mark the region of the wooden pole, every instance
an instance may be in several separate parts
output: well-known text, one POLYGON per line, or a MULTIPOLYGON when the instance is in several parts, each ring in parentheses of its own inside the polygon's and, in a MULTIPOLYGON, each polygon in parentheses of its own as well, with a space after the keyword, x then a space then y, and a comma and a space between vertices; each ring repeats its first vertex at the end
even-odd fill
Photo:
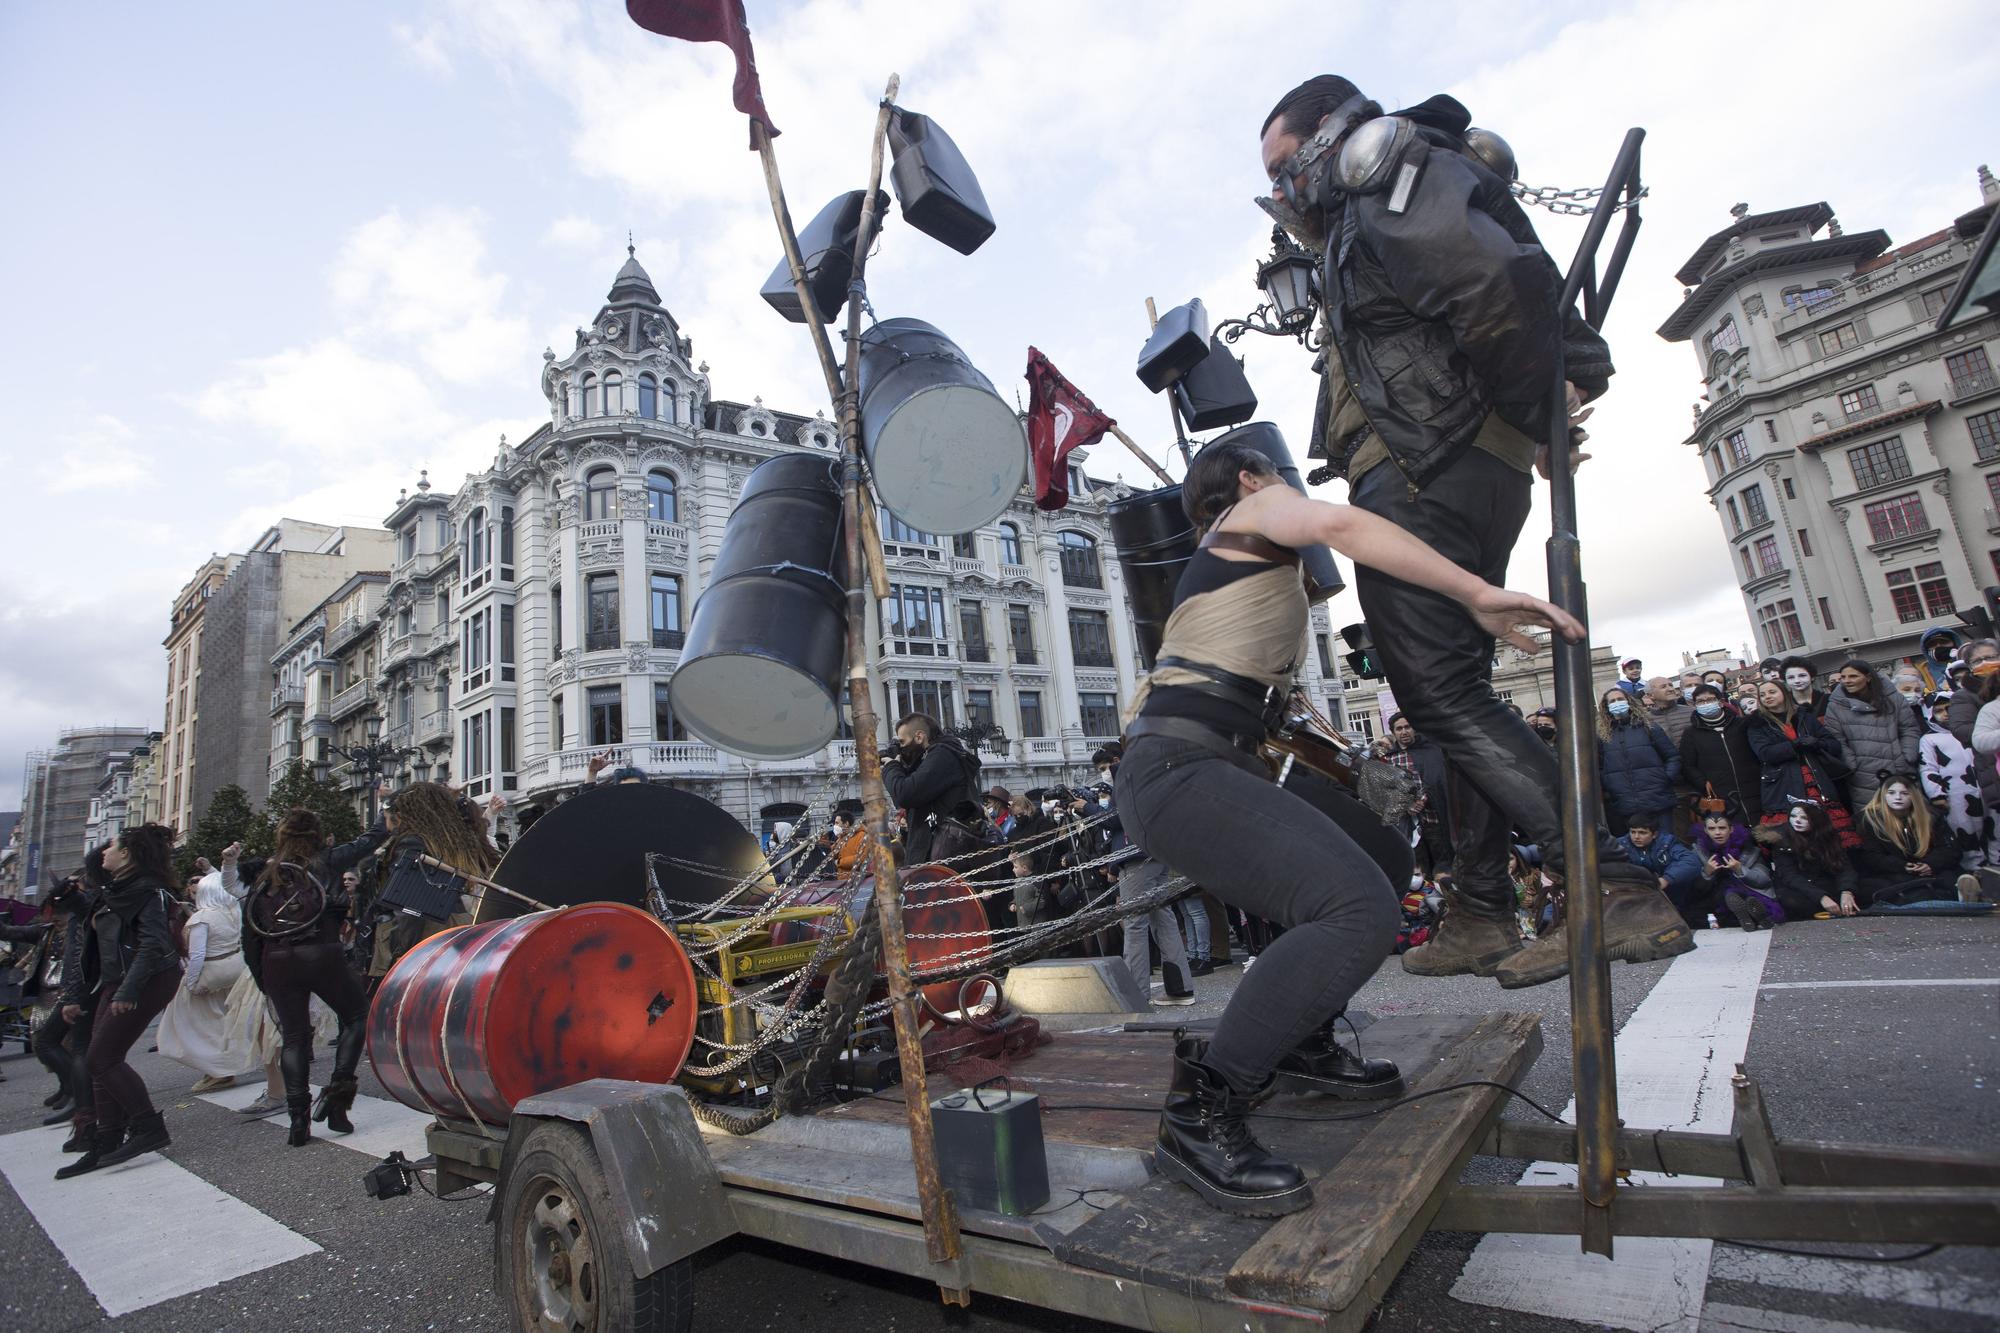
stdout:
POLYGON ((1153 472, 1163 485, 1173 485, 1172 477, 1140 447, 1125 431, 1114 423, 1109 428, 1109 433, 1121 442, 1153 472))
MULTIPOLYGON (((866 256, 873 237, 888 122, 900 77, 891 75, 880 106, 871 149, 870 173, 856 244, 848 306, 847 347, 849 373, 844 381, 824 327, 817 321, 770 141, 753 121, 753 132, 792 273, 841 424, 844 533, 849 570, 847 601, 849 703, 864 821, 870 831, 875 896, 902 1076, 928 1254, 934 1264, 956 1263, 962 1252, 954 1203, 940 1178, 902 913, 896 844, 891 839, 890 808, 882 780, 873 687, 866 642, 866 600, 871 583, 887 594, 886 572, 860 475, 858 364, 866 256)), ((947 1303, 968 1304, 969 1289, 940 1285, 947 1303)))

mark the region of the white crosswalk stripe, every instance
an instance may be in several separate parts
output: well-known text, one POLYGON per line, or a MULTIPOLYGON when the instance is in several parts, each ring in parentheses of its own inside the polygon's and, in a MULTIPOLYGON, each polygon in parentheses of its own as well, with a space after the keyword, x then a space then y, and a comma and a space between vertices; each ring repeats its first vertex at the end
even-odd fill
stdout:
POLYGON ((1699 1324, 1699 1333, 1899 1333, 1894 1327, 1823 1319, 1809 1315, 1716 1303, 1708 1305, 1699 1324))
POLYGON ((317 1244, 157 1153, 65 1181, 54 1180, 54 1167, 65 1160, 58 1148, 68 1131, 62 1126, 0 1135, 0 1172, 106 1313, 117 1317, 320 1251, 317 1244), (160 1245, 161 1236, 198 1236, 199 1245, 160 1245))
MULTIPOLYGON (((427 1154, 425 1130, 434 1118, 388 1099, 359 1095, 350 1114, 356 1131, 346 1136, 328 1131, 322 1122, 313 1126, 315 1139, 322 1139, 378 1159, 398 1149, 414 1160, 427 1154)), ((250 1105, 262 1090, 261 1081, 202 1095, 199 1099, 234 1111, 250 1105)), ((289 1124, 283 1112, 264 1122, 282 1130, 289 1124)))
POLYGON ((1838 1259, 1780 1255, 1721 1246, 1715 1250, 1710 1279, 1881 1301, 1933 1310, 2000 1317, 2000 1294, 1989 1284, 1935 1270, 1838 1259))

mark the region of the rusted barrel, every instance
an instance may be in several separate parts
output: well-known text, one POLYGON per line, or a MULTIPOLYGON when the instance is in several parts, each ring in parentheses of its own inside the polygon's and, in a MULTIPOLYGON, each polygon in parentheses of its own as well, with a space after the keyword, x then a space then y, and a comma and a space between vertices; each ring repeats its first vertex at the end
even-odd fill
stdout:
POLYGON ((382 982, 369 1014, 368 1042, 371 1064, 383 1085, 398 1101, 421 1111, 493 1127, 504 1126, 514 1105, 527 1097, 596 1077, 667 1084, 678 1074, 692 1043, 697 1004, 693 969, 670 931, 638 908, 616 903, 595 903, 451 929, 425 939, 403 956, 382 982))
MULTIPOLYGON (((931 866, 906 872, 904 920, 911 969, 957 966, 971 960, 967 956, 991 944, 991 930, 973 886, 943 866, 931 866)), ((826 881, 806 886, 789 904, 803 907, 841 901, 847 918, 834 916, 777 922, 769 932, 772 945, 800 943, 830 927, 844 929, 863 914, 875 912, 873 875, 864 876, 851 886, 846 881, 826 881)), ((946 1012, 958 1008, 959 981, 936 982, 921 988, 934 1007, 946 1012)), ((877 990, 886 994, 886 979, 877 990)), ((886 977, 878 965, 878 977, 886 977)))

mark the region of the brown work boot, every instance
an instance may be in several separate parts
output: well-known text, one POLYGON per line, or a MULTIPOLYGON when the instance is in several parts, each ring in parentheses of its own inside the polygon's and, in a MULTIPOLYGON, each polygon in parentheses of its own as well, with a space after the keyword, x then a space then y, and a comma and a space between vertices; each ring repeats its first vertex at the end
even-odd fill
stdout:
POLYGON ((1402 953, 1402 966, 1407 973, 1423 976, 1473 975, 1492 976, 1505 960, 1521 951, 1523 946, 1518 920, 1511 916, 1498 918, 1476 915, 1466 910, 1463 899, 1455 893, 1448 895, 1448 908, 1438 928, 1426 942, 1402 953))
MULTIPOLYGON (((1653 884, 1614 883, 1606 888, 1603 904, 1603 931, 1607 959, 1636 963, 1663 960, 1691 951, 1695 946, 1691 930, 1664 894, 1653 884)), ((1513 989, 1538 985, 1566 976, 1570 970, 1566 923, 1508 958, 1494 973, 1503 988, 1513 989)))

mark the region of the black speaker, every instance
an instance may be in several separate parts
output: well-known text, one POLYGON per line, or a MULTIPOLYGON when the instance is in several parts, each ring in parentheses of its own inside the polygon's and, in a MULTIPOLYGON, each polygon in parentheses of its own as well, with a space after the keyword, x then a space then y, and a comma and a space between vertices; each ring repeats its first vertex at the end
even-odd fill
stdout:
POLYGON ((890 121, 888 136, 893 159, 891 181, 904 217, 911 226, 962 254, 970 255, 994 233, 996 225, 975 176, 954 142, 928 117, 898 109, 890 121))
MULTIPOLYGON (((837 317, 846 301, 854 251, 866 190, 857 190, 837 197, 825 206, 798 235, 799 248, 819 322, 829 323, 837 317)), ((760 292, 764 299, 789 321, 802 324, 807 321, 786 259, 781 257, 760 292)), ((878 191, 876 213, 878 230, 889 203, 888 194, 878 191)))
POLYGON ((1161 317, 1139 355, 1137 373, 1143 384, 1152 392, 1159 393, 1209 354, 1209 325, 1204 303, 1197 298, 1169 311, 1161 317))
POLYGON ((1185 373, 1171 388, 1187 429, 1196 432, 1237 425, 1254 417, 1258 402, 1241 364, 1219 336, 1212 339, 1208 354, 1185 373))

